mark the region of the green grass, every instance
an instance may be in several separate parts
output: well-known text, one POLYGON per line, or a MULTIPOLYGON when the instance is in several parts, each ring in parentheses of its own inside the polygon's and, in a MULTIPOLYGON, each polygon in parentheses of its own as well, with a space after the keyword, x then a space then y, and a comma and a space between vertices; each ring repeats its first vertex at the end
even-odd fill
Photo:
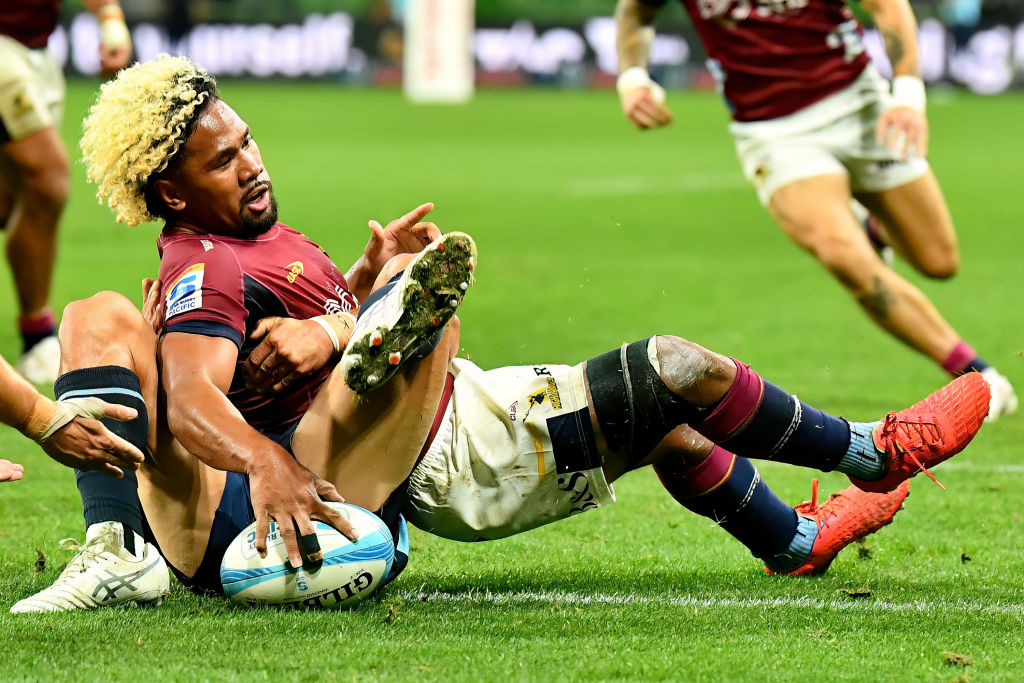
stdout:
MULTIPOLYGON (((740 545, 670 500, 649 470, 629 475, 617 485, 617 505, 504 541, 462 546, 414 531, 411 567, 381 597, 347 613, 302 614, 234 609, 219 599, 197 599, 178 587, 159 609, 13 618, 0 613, 0 679, 439 679, 922 680, 1021 680, 1024 676, 1024 558, 1021 554, 1024 420, 1019 415, 986 428, 966 454, 936 472, 950 490, 943 492, 922 478, 895 524, 869 539, 865 553, 847 550, 824 578, 798 581, 767 577, 740 545), (946 650, 970 657, 967 669, 945 663, 946 650), (871 591, 868 598, 849 598, 843 591, 871 591)), ((660 133, 636 134, 622 120, 612 93, 483 92, 466 108, 411 108, 394 92, 351 91, 322 85, 227 85, 224 94, 251 125, 277 189, 284 219, 326 247, 344 270, 367 239, 366 220, 394 218, 424 201, 434 201, 439 226, 472 232, 481 248, 478 280, 461 313, 465 351, 482 367, 533 362, 575 362, 651 333, 675 333, 751 362, 762 374, 818 406, 855 418, 872 418, 926 394, 944 380, 938 369, 874 329, 819 267, 789 244, 742 183, 719 101, 707 94, 673 95, 676 125, 660 133)), ((1024 99, 958 97, 932 104, 933 160, 959 226, 963 270, 952 283, 919 282, 953 324, 1015 383, 1024 387, 1020 185, 1024 99)), ((83 533, 74 476, 6 429, 0 433, 0 455, 26 464, 25 480, 0 487, 0 610, 50 582, 70 555, 56 541, 83 533), (49 557, 45 571, 34 572, 37 547, 49 557)), ((125 229, 95 202, 76 165, 73 199, 65 217, 54 300, 61 303, 108 287, 138 297, 139 280, 156 272, 155 226, 125 229)), ((768 463, 762 472, 778 493, 795 504, 809 495, 810 472, 768 463)), ((92 85, 80 82, 70 87, 66 133, 72 143, 92 85)), ((10 359, 17 351, 12 327, 0 325, 0 351, 10 359)), ((826 475, 823 492, 845 486, 840 476, 826 475)), ((15 308, 8 288, 0 297, 8 320, 15 308)))

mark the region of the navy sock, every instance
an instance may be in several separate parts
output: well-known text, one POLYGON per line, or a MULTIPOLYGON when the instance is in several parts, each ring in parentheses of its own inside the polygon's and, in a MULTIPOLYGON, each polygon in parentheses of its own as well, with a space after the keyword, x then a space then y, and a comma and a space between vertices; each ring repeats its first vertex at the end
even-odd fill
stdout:
POLYGON ((781 501, 761 478, 757 469, 749 460, 734 455, 716 446, 706 460, 696 467, 679 469, 663 463, 655 465, 655 469, 665 487, 678 502, 689 510, 711 519, 748 548, 755 557, 771 558, 790 549, 798 528, 798 516, 793 508, 781 501))
POLYGON ((963 370, 963 374, 974 371, 978 372, 982 372, 991 366, 979 356, 975 356, 972 360, 970 360, 963 370))
POLYGON ((832 471, 847 452, 850 442, 850 430, 847 422, 841 418, 832 416, 808 405, 769 382, 764 380, 762 400, 746 426, 729 438, 719 443, 733 452, 747 457, 773 460, 824 471, 832 471))
MULTIPOLYGON (((60 376, 53 387, 58 400, 77 397, 96 397, 108 402, 132 407, 139 412, 134 420, 124 422, 106 418, 101 421, 107 429, 145 452, 148 438, 148 417, 138 377, 132 371, 120 366, 103 366, 71 371, 60 376)), ((98 472, 76 471, 76 480, 82 499, 86 527, 103 522, 120 522, 124 528, 125 547, 129 552, 136 553, 133 531, 141 535, 143 530, 141 503, 138 494, 138 483, 135 471, 125 470, 123 479, 114 479, 98 472)))

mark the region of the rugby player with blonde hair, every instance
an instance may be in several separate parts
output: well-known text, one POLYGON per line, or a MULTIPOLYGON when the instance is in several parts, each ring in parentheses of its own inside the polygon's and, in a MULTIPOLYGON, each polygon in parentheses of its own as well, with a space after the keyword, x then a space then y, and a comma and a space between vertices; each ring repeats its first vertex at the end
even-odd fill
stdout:
MULTIPOLYGON (((22 0, 0 3, 0 229, 6 229, 6 256, 12 271, 19 307, 19 325, 23 349, 17 367, 31 382, 52 384, 58 372, 59 353, 53 312, 48 305, 56 252, 58 223, 68 197, 70 182, 68 156, 59 132, 65 89, 62 71, 47 48, 48 38, 57 25, 61 0, 22 0)), ((85 5, 99 20, 100 36, 99 56, 102 72, 109 74, 127 65, 132 53, 131 41, 118 0, 85 0, 85 5)))
POLYGON ((383 227, 373 221, 366 251, 343 277, 325 252, 279 220, 270 179, 247 124, 217 95, 213 78, 188 59, 166 57, 128 69, 104 87, 86 122, 83 143, 88 174, 122 223, 162 219, 160 279, 148 287, 142 312, 120 294, 105 292, 67 306, 61 326, 62 372, 54 393, 103 396, 136 408, 140 416, 121 430, 126 439, 148 453, 137 480, 117 480, 118 490, 78 478, 89 524, 84 569, 13 605, 16 613, 157 600, 166 587, 123 541, 139 532, 158 545, 180 581, 198 591, 220 592, 219 567, 225 548, 243 528, 257 521, 256 547, 264 551, 272 519, 295 568, 320 556, 311 520, 320 519, 351 535, 349 524, 321 500, 341 498, 379 514, 394 533, 398 554, 390 581, 408 562, 404 515, 425 531, 453 540, 472 541, 505 537, 613 502, 612 481, 633 469, 652 464, 673 496, 685 506, 720 523, 777 574, 820 574, 845 545, 889 523, 906 496, 909 477, 960 452, 978 432, 989 403, 988 385, 978 373, 963 376, 923 401, 877 422, 850 422, 816 410, 758 376, 746 365, 674 336, 653 336, 573 366, 542 364, 485 371, 457 356, 460 329, 454 312, 471 282, 477 254, 469 236, 420 222, 429 204, 383 227), (748 456, 848 474, 854 485, 823 504, 785 505, 764 484, 748 456))
MULTIPOLYGON (((928 357, 952 376, 980 370, 991 384, 990 420, 1017 411, 1018 400, 1009 381, 967 344, 922 292, 885 263, 876 249, 882 238, 920 274, 946 280, 955 274, 961 262, 956 233, 943 193, 926 159, 929 144, 925 89, 919 74, 917 25, 908 0, 864 0, 860 3, 882 35, 895 74, 891 91, 864 49, 861 26, 845 0, 786 0, 777 2, 740 0, 680 0, 702 41, 710 68, 733 119, 729 127, 742 168, 762 203, 789 238, 816 258, 840 283, 874 322, 895 338, 928 357), (863 204, 885 228, 867 231, 856 213, 863 204)), ((673 121, 660 86, 651 80, 647 69, 657 12, 668 0, 618 0, 616 11, 619 70, 618 90, 624 115, 641 130, 663 127, 673 121)))

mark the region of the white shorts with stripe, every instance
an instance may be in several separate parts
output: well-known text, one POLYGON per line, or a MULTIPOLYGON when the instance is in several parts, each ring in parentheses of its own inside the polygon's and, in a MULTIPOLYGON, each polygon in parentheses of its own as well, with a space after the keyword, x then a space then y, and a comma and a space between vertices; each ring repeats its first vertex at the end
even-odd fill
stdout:
POLYGON ((730 128, 745 177, 753 185, 762 204, 767 206, 773 193, 781 187, 798 180, 823 175, 836 174, 849 176, 851 192, 878 192, 904 185, 923 176, 929 168, 928 161, 917 157, 903 160, 879 143, 876 137, 876 127, 880 117, 890 106, 889 84, 870 63, 854 82, 842 90, 790 115, 771 120, 731 123, 730 128))
POLYGON ((449 368, 455 377, 452 397, 436 437, 410 477, 409 498, 403 511, 410 522, 419 528, 444 538, 463 541, 489 540, 505 537, 614 502, 614 491, 605 478, 590 426, 582 366, 548 365, 510 367, 484 371, 465 359, 454 359, 449 368))
POLYGON ((59 66, 47 49, 31 49, 11 38, 0 35, 0 122, 6 131, 2 141, 18 140, 38 131, 59 124, 65 95, 65 82, 59 66))

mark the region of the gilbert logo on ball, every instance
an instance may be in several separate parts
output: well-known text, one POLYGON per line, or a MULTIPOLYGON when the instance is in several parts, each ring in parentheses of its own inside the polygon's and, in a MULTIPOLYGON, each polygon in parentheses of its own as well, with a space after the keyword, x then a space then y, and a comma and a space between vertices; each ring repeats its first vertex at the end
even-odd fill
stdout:
POLYGON ((261 558, 255 548, 256 522, 243 530, 230 544, 222 562, 221 579, 225 594, 233 601, 251 605, 274 605, 301 608, 339 608, 353 606, 371 594, 390 571, 394 558, 394 541, 391 533, 379 517, 359 507, 344 503, 328 503, 351 522, 360 538, 353 543, 334 528, 322 522, 315 522, 317 536, 324 557, 318 569, 292 568, 288 562, 284 541, 276 523, 271 524, 267 540, 267 557, 261 558))

